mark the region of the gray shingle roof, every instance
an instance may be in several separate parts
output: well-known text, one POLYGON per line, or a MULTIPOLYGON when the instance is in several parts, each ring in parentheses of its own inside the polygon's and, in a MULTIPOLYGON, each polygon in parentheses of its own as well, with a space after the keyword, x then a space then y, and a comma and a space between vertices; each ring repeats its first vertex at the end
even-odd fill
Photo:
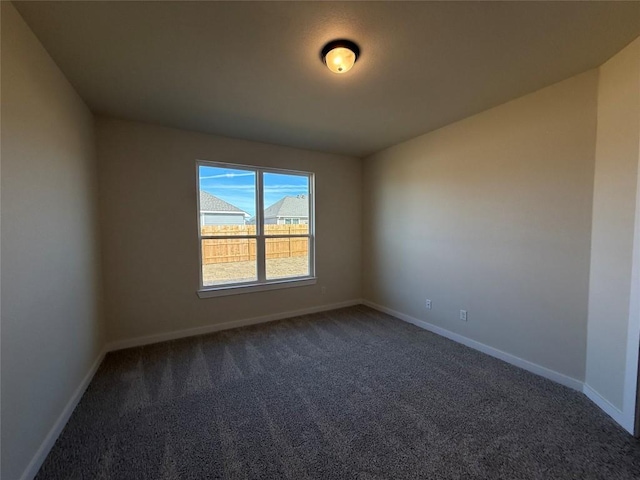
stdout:
POLYGON ((200 210, 203 211, 230 212, 245 213, 244 211, 233 205, 205 191, 201 190, 200 193, 200 210))
POLYGON ((285 196, 277 202, 265 209, 264 218, 283 217, 309 217, 309 200, 307 195, 298 195, 296 196, 285 196))

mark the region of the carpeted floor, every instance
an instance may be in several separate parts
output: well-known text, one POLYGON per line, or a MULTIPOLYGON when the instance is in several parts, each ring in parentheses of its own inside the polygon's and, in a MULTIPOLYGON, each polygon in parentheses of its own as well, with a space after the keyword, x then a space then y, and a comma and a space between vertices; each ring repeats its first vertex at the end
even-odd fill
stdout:
POLYGON ((627 434, 581 394, 373 310, 360 306, 272 323, 116 352, 108 355, 38 475, 36 479, 118 479, 312 479, 640 479, 640 443, 627 434))

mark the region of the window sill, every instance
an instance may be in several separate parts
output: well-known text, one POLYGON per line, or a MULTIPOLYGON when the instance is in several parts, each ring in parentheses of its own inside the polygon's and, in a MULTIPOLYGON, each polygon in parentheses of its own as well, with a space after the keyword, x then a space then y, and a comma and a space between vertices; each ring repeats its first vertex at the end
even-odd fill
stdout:
POLYGON ((242 294, 265 291, 314 285, 317 281, 317 277, 303 277, 301 278, 289 279, 273 281, 266 283, 262 283, 238 285, 211 287, 206 287, 197 291, 198 298, 208 298, 242 294))

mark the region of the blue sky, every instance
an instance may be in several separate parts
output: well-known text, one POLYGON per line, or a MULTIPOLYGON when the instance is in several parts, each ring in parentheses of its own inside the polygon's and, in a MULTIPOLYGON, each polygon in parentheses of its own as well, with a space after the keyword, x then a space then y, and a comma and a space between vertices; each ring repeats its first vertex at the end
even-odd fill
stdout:
MULTIPOLYGON (((199 166, 200 188, 247 212, 252 216, 255 215, 255 173, 249 171, 215 167, 199 166)), ((264 173, 265 208, 269 206, 288 195, 308 194, 308 178, 304 176, 288 175, 284 174, 264 173)))

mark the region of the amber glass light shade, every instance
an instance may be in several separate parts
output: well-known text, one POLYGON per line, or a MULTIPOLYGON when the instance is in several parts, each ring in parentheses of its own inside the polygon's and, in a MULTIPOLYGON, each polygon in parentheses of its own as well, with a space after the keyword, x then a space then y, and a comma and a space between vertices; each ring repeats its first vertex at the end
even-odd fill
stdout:
POLYGON ((354 43, 347 40, 337 40, 327 44, 323 49, 321 55, 322 59, 325 64, 332 72, 340 74, 348 72, 354 65, 359 55, 359 47, 354 43))

